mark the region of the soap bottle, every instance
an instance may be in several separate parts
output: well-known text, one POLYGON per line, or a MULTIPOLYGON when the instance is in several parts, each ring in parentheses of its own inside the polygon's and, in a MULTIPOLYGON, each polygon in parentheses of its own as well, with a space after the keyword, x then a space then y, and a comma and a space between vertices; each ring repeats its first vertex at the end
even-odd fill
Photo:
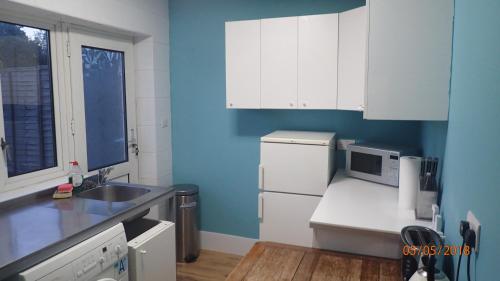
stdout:
POLYGON ((77 161, 71 161, 70 164, 71 164, 71 168, 69 174, 69 181, 73 186, 75 188, 79 187, 82 185, 83 181, 83 173, 77 161))

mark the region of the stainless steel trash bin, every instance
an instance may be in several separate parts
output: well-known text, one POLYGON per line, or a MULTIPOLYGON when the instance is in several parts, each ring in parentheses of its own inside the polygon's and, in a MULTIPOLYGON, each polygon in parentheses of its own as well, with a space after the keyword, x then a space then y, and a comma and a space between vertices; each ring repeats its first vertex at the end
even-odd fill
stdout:
POLYGON ((175 185, 176 193, 176 244, 177 262, 191 262, 196 260, 199 255, 200 247, 198 213, 198 193, 199 191, 198 186, 190 184, 183 184, 179 185, 175 185))

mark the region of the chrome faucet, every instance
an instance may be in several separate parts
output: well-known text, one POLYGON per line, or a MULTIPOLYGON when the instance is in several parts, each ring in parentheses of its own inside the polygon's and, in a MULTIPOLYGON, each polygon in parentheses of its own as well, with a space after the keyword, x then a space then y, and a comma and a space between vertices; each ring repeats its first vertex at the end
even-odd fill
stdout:
POLYGON ((102 185, 106 184, 107 180, 108 180, 107 177, 111 172, 114 168, 115 167, 106 167, 108 168, 103 168, 98 170, 98 186, 102 186, 102 185))

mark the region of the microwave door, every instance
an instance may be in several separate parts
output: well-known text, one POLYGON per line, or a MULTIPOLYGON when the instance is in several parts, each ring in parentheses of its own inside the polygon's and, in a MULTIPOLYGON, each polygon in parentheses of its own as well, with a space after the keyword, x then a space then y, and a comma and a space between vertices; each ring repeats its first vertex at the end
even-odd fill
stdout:
POLYGON ((379 176, 379 178, 382 174, 382 156, 352 151, 351 154, 351 163, 350 167, 351 171, 358 172, 370 175, 379 176))

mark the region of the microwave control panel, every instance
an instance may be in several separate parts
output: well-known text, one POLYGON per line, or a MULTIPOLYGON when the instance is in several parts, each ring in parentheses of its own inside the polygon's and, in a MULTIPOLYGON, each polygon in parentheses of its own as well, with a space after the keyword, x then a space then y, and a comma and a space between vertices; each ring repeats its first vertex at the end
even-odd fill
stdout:
POLYGON ((390 154, 388 164, 388 169, 387 173, 388 177, 396 179, 399 181, 399 166, 400 164, 399 159, 399 155, 397 154, 390 154))

